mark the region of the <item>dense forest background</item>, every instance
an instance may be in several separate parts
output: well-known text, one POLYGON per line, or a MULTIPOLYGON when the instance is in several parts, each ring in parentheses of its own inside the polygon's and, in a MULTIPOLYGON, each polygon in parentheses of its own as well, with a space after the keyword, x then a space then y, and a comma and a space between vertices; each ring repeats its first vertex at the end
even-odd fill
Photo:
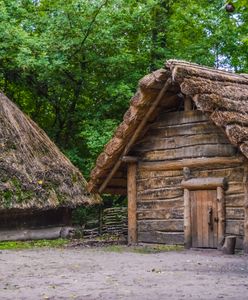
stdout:
POLYGON ((97 156, 117 125, 120 121, 140 78, 154 69, 163 67, 165 61, 171 58, 182 59, 210 66, 228 69, 237 72, 248 72, 248 0, 234 0, 235 11, 231 13, 226 11, 225 6, 226 2, 221 0, 49 0, 0 0, 0 89, 42 127, 62 150, 82 171, 87 178, 97 156))

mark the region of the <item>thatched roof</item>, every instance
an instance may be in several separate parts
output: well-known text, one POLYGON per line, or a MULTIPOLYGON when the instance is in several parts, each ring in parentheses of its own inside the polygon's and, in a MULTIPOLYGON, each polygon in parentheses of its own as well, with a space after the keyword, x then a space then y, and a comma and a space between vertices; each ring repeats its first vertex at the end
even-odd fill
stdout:
POLYGON ((59 150, 55 145, 41 129, 14 104, 5 96, 0 93, 0 210, 8 209, 12 208, 17 209, 47 209, 61 207, 73 207, 84 204, 94 204, 99 202, 99 196, 90 195, 86 190, 86 182, 81 174, 59 150))
POLYGON ((170 60, 165 63, 165 68, 156 71, 146 76, 140 80, 138 90, 131 100, 130 106, 128 110, 125 114, 122 122, 117 129, 113 137, 105 147, 103 152, 99 156, 96 162, 96 166, 91 173, 91 178, 88 185, 88 190, 102 192, 106 191, 102 186, 108 176, 110 177, 114 175, 113 168, 117 165, 116 171, 125 169, 124 165, 120 162, 123 156, 128 154, 132 146, 142 133, 138 130, 145 117, 147 123, 153 122, 160 108, 160 103, 163 102, 163 107, 172 108, 179 105, 180 95, 190 96, 193 100, 197 109, 207 114, 212 121, 218 126, 223 128, 231 143, 239 148, 242 153, 248 158, 248 74, 236 74, 229 72, 201 66, 183 61, 170 60))

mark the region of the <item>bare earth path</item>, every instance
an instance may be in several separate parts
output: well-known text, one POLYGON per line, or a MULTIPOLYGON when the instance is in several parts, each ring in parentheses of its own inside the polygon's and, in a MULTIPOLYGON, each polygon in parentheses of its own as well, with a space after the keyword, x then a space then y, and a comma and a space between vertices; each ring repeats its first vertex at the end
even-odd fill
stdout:
POLYGON ((108 252, 103 249, 82 249, 46 249, 11 251, 0 251, 0 299, 33 299, 85 299, 89 300, 96 299, 153 299, 235 299, 244 300, 248 299, 248 256, 224 256, 216 251, 195 251, 171 252, 155 254, 143 254, 126 252, 122 253, 108 252))

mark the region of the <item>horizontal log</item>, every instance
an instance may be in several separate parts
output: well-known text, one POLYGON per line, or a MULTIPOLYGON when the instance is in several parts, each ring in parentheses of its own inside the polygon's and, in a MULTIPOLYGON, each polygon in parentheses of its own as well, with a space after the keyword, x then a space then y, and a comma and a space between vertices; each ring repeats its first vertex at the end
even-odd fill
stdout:
POLYGON ((243 180, 243 176, 244 170, 243 165, 241 168, 240 166, 231 168, 231 167, 215 169, 215 167, 214 165, 212 169, 200 169, 202 170, 197 169, 193 169, 191 172, 192 177, 196 178, 197 177, 226 177, 228 181, 238 181, 242 182, 243 180))
POLYGON ((142 220, 138 221, 138 231, 142 232, 151 231, 173 232, 182 232, 184 227, 184 223, 182 218, 181 220, 142 220))
POLYGON ((138 211, 145 210, 154 210, 171 209, 182 208, 184 204, 183 203, 183 197, 178 198, 169 200, 160 200, 150 201, 138 202, 137 205, 138 211))
POLYGON ((177 170, 185 168, 183 167, 196 168, 206 166, 215 165, 213 166, 220 165, 236 165, 242 163, 244 160, 244 158, 240 156, 236 157, 213 157, 211 158, 207 157, 191 159, 187 159, 166 161, 142 162, 139 163, 139 168, 143 170, 158 171, 173 170, 177 170))
POLYGON ((216 189, 217 187, 221 187, 226 188, 227 184, 227 182, 225 178, 217 177, 208 177, 204 178, 195 178, 187 180, 183 180, 181 184, 182 187, 190 190, 209 189, 216 189))
POLYGON ((162 188, 174 186, 172 187, 176 188, 176 186, 180 186, 183 178, 182 176, 177 176, 179 177, 160 177, 148 179, 137 180, 137 189, 138 191, 142 191, 150 189, 162 188))
POLYGON ((139 168, 138 170, 138 174, 137 178, 138 180, 143 179, 147 179, 158 178, 163 177, 161 178, 168 177, 172 177, 183 176, 183 174, 182 170, 167 171, 155 170, 156 171, 150 170, 144 170, 139 168))
POLYGON ((123 156, 121 159, 122 162, 129 163, 134 163, 138 162, 138 157, 128 156, 123 156))
POLYGON ((142 158, 145 162, 145 160, 160 161, 165 160, 189 158, 208 157, 214 157, 223 156, 225 157, 232 156, 236 155, 237 151, 237 148, 230 144, 220 145, 222 144, 209 144, 207 145, 200 145, 184 147, 176 149, 162 150, 152 151, 146 152, 142 154, 142 158))
POLYGON ((184 243, 184 234, 182 233, 171 233, 155 231, 156 232, 138 232, 138 242, 151 243, 158 243, 172 245, 183 245, 184 243))
POLYGON ((244 205, 244 194, 235 194, 233 195, 225 195, 225 206, 228 207, 243 207, 244 205))
POLYGON ((226 223, 226 234, 242 235, 243 237, 244 233, 244 221, 242 220, 228 220, 227 218, 226 223))
POLYGON ((172 137, 167 138, 155 137, 147 135, 146 137, 134 146, 133 151, 142 152, 153 150, 179 149, 188 146, 204 145, 217 144, 223 144, 223 148, 225 144, 230 144, 230 141, 222 134, 211 133, 209 134, 202 134, 182 136, 172 137))
POLYGON ((225 192, 226 195, 239 194, 243 194, 244 192, 244 184, 241 182, 234 182, 230 181, 229 183, 228 181, 228 188, 225 192))
POLYGON ((179 188, 172 187, 174 188, 167 188, 151 189, 143 191, 139 191, 137 194, 137 201, 151 200, 166 199, 170 199, 182 196, 183 195, 183 191, 182 189, 178 187, 179 188))
POLYGON ((230 208, 226 207, 226 219, 234 219, 238 220, 236 219, 244 220, 244 208, 230 208))
POLYGON ((152 124, 149 129, 147 133, 147 135, 153 136, 154 137, 158 137, 162 138, 178 136, 185 136, 189 135, 213 133, 220 133, 221 135, 221 130, 213 124, 209 122, 198 122, 200 123, 196 123, 177 125, 162 127, 158 127, 158 125, 152 124))
POLYGON ((0 233, 0 241, 20 241, 30 240, 51 239, 56 239, 62 237, 67 237, 71 228, 67 227, 52 227, 54 228, 34 229, 27 229, 7 230, 1 230, 0 233))
POLYGON ((159 120, 158 122, 154 122, 153 125, 155 128, 158 127, 165 127, 173 125, 178 125, 183 124, 204 122, 209 120, 208 116, 204 114, 200 111, 195 110, 193 111, 186 111, 188 112, 183 111, 171 112, 167 113, 159 114, 158 118, 159 120))
POLYGON ((174 208, 157 209, 147 210, 143 210, 139 209, 137 212, 137 219, 140 220, 157 219, 155 220, 164 219, 162 220, 171 219, 183 219, 184 215, 183 214, 183 207, 172 207, 174 208))

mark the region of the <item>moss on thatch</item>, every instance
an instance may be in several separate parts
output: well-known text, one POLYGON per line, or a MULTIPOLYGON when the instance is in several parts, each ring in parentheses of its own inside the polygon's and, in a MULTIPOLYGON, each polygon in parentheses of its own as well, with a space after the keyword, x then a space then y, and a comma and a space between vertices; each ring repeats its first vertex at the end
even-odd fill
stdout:
POLYGON ((90 195, 86 190, 86 182, 81 174, 59 150, 55 145, 40 128, 3 94, 0 94, 0 210, 13 208, 24 209, 47 209, 61 207, 73 207, 84 204, 95 204, 101 201, 97 195, 90 195))
MULTIPOLYGON (((130 107, 123 117, 123 121, 117 129, 113 137, 105 147, 103 152, 99 156, 96 162, 96 166, 92 171, 90 180, 88 186, 88 191, 97 191, 106 178, 123 154, 125 148, 141 122, 160 93, 166 82, 171 82, 163 99, 163 105, 170 109, 179 105, 171 100, 171 96, 183 94, 192 98, 195 104, 197 109, 207 114, 215 124, 223 129, 232 144, 238 147, 243 154, 248 158, 248 76, 245 74, 237 74, 233 73, 201 66, 183 61, 169 60, 165 65, 165 67, 145 76, 139 83, 138 91, 131 100, 130 107)), ((148 123, 154 121, 154 115, 160 111, 158 107, 147 121, 148 123)), ((123 170, 123 166, 120 166, 118 170, 123 170)), ((176 96, 172 99, 176 100, 176 96)))

